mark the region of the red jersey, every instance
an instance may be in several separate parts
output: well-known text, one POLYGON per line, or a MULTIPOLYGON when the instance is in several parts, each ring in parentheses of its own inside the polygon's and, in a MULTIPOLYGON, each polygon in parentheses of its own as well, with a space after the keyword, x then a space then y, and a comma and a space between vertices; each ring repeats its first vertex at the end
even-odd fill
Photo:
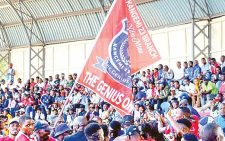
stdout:
POLYGON ((190 133, 194 134, 195 136, 199 138, 199 120, 197 116, 195 115, 191 115, 191 119, 190 120, 192 124, 191 128, 190 129, 190 133))

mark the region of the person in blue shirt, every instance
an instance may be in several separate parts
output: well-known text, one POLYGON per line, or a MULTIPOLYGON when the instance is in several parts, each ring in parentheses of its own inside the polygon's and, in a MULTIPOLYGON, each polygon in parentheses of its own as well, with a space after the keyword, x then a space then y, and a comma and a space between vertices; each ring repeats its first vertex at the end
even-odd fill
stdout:
POLYGON ((184 71, 184 77, 187 77, 188 79, 189 75, 189 71, 188 64, 186 61, 183 63, 184 71))
POLYGON ((187 72, 188 70, 188 77, 191 81, 195 78, 193 77, 194 73, 193 61, 189 61, 189 66, 187 72))
POLYGON ((218 115, 215 119, 215 123, 220 126, 223 130, 224 136, 225 134, 225 101, 222 103, 221 104, 219 108, 219 113, 220 111, 219 116, 218 115))
POLYGON ((73 134, 64 138, 64 141, 87 141, 87 139, 84 133, 85 126, 89 123, 88 122, 85 116, 79 116, 75 118, 73 124, 73 129, 77 132, 73 134))
POLYGON ((194 61, 193 74, 193 79, 198 78, 201 73, 201 68, 198 63, 198 60, 196 60, 194 61))

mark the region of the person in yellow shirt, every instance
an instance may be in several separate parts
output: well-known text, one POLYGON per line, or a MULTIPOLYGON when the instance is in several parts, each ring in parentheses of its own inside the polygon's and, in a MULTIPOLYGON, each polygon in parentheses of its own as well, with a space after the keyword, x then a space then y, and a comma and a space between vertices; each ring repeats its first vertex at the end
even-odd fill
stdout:
POLYGON ((217 90, 215 83, 211 82, 210 79, 208 79, 204 78, 204 81, 201 86, 201 106, 202 106, 204 105, 217 96, 218 92, 218 88, 217 90))

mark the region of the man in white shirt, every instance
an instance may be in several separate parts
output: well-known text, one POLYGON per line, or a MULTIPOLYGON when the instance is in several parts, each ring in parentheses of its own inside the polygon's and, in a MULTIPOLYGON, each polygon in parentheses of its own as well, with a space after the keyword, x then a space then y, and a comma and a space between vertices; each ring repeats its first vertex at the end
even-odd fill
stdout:
POLYGON ((179 60, 176 65, 177 67, 178 68, 174 69, 174 79, 179 81, 180 80, 184 77, 184 71, 181 67, 181 63, 179 60))
POLYGON ((185 91, 189 94, 187 95, 192 96, 193 95, 195 91, 195 87, 193 83, 191 83, 189 78, 185 78, 184 80, 185 86, 185 91))

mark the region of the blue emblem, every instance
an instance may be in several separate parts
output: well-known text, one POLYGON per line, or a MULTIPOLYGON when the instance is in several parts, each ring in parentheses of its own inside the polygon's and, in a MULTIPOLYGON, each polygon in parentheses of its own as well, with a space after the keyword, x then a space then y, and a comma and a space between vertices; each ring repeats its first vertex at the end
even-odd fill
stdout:
POLYGON ((120 31, 113 37, 108 48, 109 58, 106 60, 103 59, 99 57, 96 58, 97 62, 94 66, 104 72, 107 72, 113 79, 122 84, 130 88, 132 85, 131 77, 130 72, 130 59, 128 53, 128 40, 127 23, 127 19, 125 19, 121 21, 122 23, 122 27, 120 31))

